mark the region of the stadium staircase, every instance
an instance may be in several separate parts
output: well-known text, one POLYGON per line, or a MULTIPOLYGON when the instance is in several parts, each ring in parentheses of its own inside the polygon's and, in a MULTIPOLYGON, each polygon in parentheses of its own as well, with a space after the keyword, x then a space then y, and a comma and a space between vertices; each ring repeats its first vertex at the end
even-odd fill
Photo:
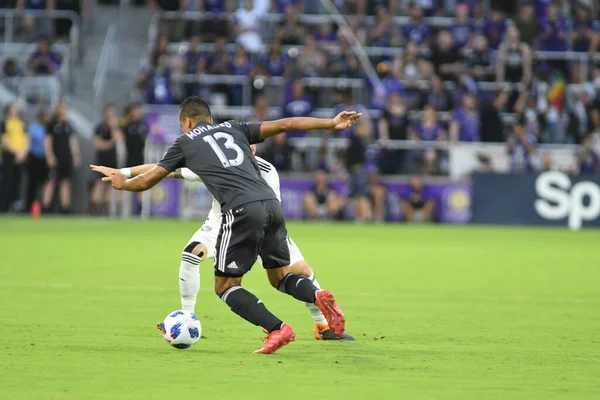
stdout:
POLYGON ((139 69, 139 61, 147 46, 148 39, 147 35, 151 14, 147 8, 126 6, 120 7, 98 5, 95 11, 93 25, 87 30, 83 48, 84 56, 80 64, 74 68, 73 89, 70 95, 72 106, 77 108, 85 115, 93 119, 99 119, 103 105, 112 102, 119 108, 130 100, 130 93, 139 69), (98 68, 105 69, 101 74, 102 78, 99 97, 95 92, 94 80, 98 78, 98 68), (115 34, 113 39, 107 38, 107 33, 111 24, 115 27, 115 34), (102 62, 103 55, 112 51, 111 61, 107 63, 102 62))

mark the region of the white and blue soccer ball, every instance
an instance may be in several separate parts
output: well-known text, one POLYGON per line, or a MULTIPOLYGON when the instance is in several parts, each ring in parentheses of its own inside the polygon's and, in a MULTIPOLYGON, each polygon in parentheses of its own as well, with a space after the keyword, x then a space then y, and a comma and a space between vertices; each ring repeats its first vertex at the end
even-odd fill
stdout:
POLYGON ((179 349, 185 349, 190 347, 196 343, 200 338, 201 334, 201 324, 197 316, 192 312, 181 310, 176 310, 167 315, 164 322, 158 324, 158 327, 161 331, 165 340, 172 346, 179 349))

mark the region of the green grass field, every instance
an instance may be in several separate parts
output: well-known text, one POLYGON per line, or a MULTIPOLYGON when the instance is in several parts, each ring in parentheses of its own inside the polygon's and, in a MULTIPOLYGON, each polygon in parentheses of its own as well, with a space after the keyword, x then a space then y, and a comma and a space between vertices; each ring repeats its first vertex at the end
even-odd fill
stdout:
POLYGON ((317 342, 312 337, 313 322, 303 305, 269 287, 264 272, 257 265, 245 279, 245 286, 253 290, 271 310, 295 328, 298 339, 272 357, 251 354, 261 345, 262 331, 234 315, 212 292, 212 261, 202 265, 202 288, 197 308, 203 327, 203 339, 193 348, 182 351, 167 346, 154 325, 179 305, 177 275, 180 251, 200 222, 158 221, 121 221, 78 219, 0 219, 0 399, 327 399, 600 399, 600 232, 553 229, 416 226, 366 226, 314 224, 289 224, 290 233, 314 268, 321 284, 335 293, 347 317, 347 332, 357 336, 357 343, 317 342))

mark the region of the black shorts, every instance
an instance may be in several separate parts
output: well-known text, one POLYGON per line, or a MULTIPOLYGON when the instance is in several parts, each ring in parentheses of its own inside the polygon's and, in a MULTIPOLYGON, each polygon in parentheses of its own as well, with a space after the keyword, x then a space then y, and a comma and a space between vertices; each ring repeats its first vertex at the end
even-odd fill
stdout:
POLYGON ((221 227, 216 243, 214 268, 216 276, 227 277, 240 277, 246 274, 253 266, 259 254, 262 260, 263 268, 270 269, 288 266, 290 262, 290 255, 287 240, 288 236, 282 207, 279 201, 275 199, 270 199, 248 203, 230 210, 223 214, 221 227))
POLYGON ((56 167, 50 170, 50 174, 49 175, 51 179, 62 180, 66 180, 71 179, 72 175, 72 171, 73 167, 72 162, 58 162, 56 167))

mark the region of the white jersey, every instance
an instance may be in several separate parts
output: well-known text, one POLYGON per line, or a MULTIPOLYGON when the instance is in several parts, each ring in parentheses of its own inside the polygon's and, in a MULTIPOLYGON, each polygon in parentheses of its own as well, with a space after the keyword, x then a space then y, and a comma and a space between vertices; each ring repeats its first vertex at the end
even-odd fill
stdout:
MULTIPOLYGON (((277 171, 273 165, 267 161, 259 157, 255 157, 260 169, 261 176, 273 190, 278 200, 281 202, 280 185, 279 176, 277 171)), ((207 217, 207 221, 215 222, 218 227, 221 222, 221 206, 213 196, 212 207, 207 217)), ((201 181, 201 178, 199 177, 193 172, 187 168, 182 168, 181 173, 183 178, 189 181, 201 181)))

